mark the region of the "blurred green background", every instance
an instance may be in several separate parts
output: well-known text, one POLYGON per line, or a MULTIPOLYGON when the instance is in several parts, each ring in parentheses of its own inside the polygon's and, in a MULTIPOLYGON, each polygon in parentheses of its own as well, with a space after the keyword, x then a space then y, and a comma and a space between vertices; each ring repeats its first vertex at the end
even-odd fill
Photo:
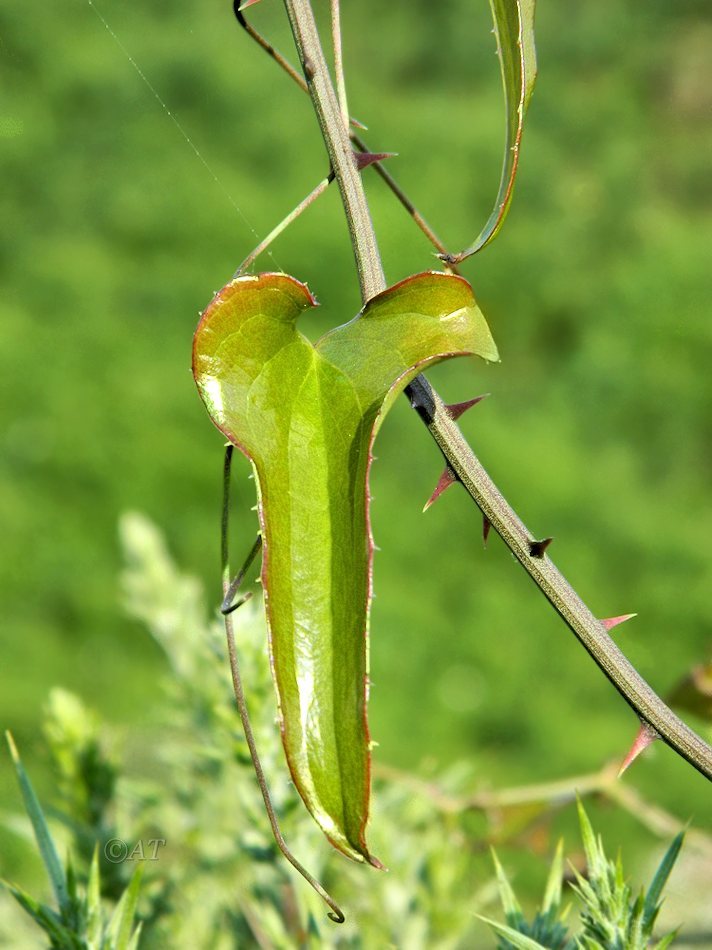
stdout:
MULTIPOLYGON (((198 313, 262 236, 326 174, 327 163, 309 101, 236 26, 228 2, 97 2, 120 42, 113 40, 87 0, 39 6, 7 0, 0 9, 0 344, 1 723, 12 728, 31 766, 42 702, 53 684, 75 690, 112 722, 151 736, 155 677, 164 664, 156 647, 119 609, 117 519, 126 508, 144 511, 165 531, 179 562, 219 597, 218 545, 222 443, 197 397, 190 374, 190 344, 198 313), (200 160, 129 61, 131 55, 204 158, 200 160)), ((639 611, 615 636, 646 678, 662 693, 711 652, 712 584, 711 296, 712 12, 704 0, 588 3, 541 0, 537 20, 540 76, 529 114, 513 209, 501 237, 464 267, 497 340, 503 360, 497 367, 452 362, 429 375, 451 402, 489 390, 493 398, 463 419, 463 429, 495 480, 536 536, 554 535, 553 558, 600 616, 639 611)), ((484 786, 543 781, 592 770, 625 752, 636 730, 635 718, 495 537, 483 552, 479 514, 461 491, 452 490, 425 516, 420 511, 442 468, 439 453, 405 400, 396 405, 379 435, 373 472, 376 598, 373 605, 371 723, 379 760, 407 769, 468 759, 484 786)), ((491 209, 499 174, 503 132, 500 82, 486 0, 362 0, 343 9, 350 110, 369 126, 369 145, 400 154, 389 167, 453 251, 470 242, 491 209)), ((332 190, 295 225, 260 264, 307 280, 323 305, 304 328, 310 335, 351 318, 359 306, 358 288, 337 192, 332 190)), ((680 817, 712 829, 708 783, 668 750, 655 748, 625 779, 680 817)), ((389 282, 435 265, 428 244, 372 171, 365 174, 389 282)), ((240 462, 234 519, 236 544, 247 550, 255 529, 253 485, 240 462)), ((293 58, 281 4, 267 0, 254 10, 254 22, 293 58)), ((648 841, 629 816, 606 814, 611 836, 642 851, 648 841)), ((0 773, 0 807, 18 807, 7 759, 0 773)))

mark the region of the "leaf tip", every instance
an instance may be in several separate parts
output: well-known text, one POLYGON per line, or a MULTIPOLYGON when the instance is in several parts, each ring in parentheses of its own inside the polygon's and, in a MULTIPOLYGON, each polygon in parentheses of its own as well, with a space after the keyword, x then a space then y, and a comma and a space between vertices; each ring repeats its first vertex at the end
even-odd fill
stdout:
POLYGON ((20 757, 12 734, 10 730, 6 730, 5 735, 6 741, 14 764, 17 765, 20 763, 20 757))

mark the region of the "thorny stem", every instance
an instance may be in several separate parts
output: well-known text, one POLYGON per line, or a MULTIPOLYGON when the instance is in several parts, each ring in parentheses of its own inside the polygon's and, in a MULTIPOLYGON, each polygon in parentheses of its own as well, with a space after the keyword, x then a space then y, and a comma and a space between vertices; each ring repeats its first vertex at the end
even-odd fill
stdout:
MULTIPOLYGON (((457 273, 456 265, 446 262, 450 255, 445 245, 421 213, 416 207, 395 179, 380 161, 372 164, 375 171, 389 188, 423 233, 441 256, 446 270, 457 273)), ((247 33, 286 73, 305 93, 309 93, 308 85, 304 79, 285 58, 282 54, 271 45, 262 34, 258 32, 246 18, 244 12, 239 10, 239 1, 235 0, 234 10, 237 21, 247 33)), ((353 129, 349 132, 351 140, 361 152, 370 152, 369 147, 361 137, 353 129)), ((352 117, 349 124, 360 126, 352 117)))
MULTIPOLYGON (((427 221, 413 203, 395 179, 380 161, 373 165, 375 171, 386 184, 426 237, 441 255, 448 256, 448 252, 445 245, 427 221)), ((352 130, 351 139, 360 151, 368 151, 368 145, 352 130)), ((457 273, 456 264, 443 261, 445 268, 452 272, 457 273)))
MULTIPOLYGON (((532 553, 533 536, 503 497, 465 440, 442 400, 423 375, 418 377, 406 390, 407 395, 444 455, 447 463, 481 510, 485 517, 601 669, 643 722, 648 724, 679 754, 712 781, 712 748, 678 718, 633 667, 608 634, 602 621, 593 614, 546 555, 532 553)), ((301 60, 308 80, 309 90, 339 185, 351 236, 364 303, 384 289, 386 284, 363 186, 350 153, 351 149, 340 115, 309 0, 284 0, 301 60)))
MULTIPOLYGON (((319 882, 306 870, 289 849, 282 835, 259 757, 252 729, 243 688, 236 650, 231 613, 226 613, 224 617, 229 659, 236 703, 255 772, 273 834, 279 850, 288 861, 330 907, 329 919, 337 923, 343 923, 345 919, 343 912, 319 882)), ((232 462, 233 446, 228 444, 226 448, 223 475, 223 504, 221 526, 221 550, 223 594, 226 599, 231 589, 228 533, 231 466, 232 462)))
POLYGON ((385 279, 369 210, 347 129, 342 121, 339 106, 326 63, 312 9, 308 0, 284 0, 307 84, 342 197, 354 251, 362 296, 365 302, 385 288, 385 279))
POLYGON ((712 748, 676 716, 633 667, 609 635, 602 621, 593 614, 546 554, 538 556, 532 553, 533 536, 503 497, 465 440, 457 425, 450 417, 442 400, 424 377, 420 376, 409 386, 408 395, 452 469, 491 525, 497 532, 532 579, 612 683, 642 720, 650 725, 674 749, 708 778, 712 780, 712 748))

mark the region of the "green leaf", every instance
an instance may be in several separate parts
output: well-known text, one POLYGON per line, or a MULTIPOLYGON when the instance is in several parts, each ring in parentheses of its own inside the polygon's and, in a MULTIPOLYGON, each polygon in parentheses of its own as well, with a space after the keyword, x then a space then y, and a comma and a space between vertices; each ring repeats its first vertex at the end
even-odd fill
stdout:
POLYGON ((679 855, 684 839, 684 833, 680 832, 672 841, 661 861, 646 894, 643 913, 644 926, 651 931, 658 912, 660 899, 665 886, 679 855))
POLYGON ((678 934, 678 930, 676 930, 664 936, 655 946, 655 950, 667 950, 672 945, 673 941, 677 938, 678 934))
POLYGON ((41 806, 28 776, 23 766, 18 752, 11 734, 6 731, 6 736, 26 810, 32 824, 38 847, 55 895, 59 908, 63 911, 69 904, 66 877, 43 813, 41 806))
POLYGON ((490 0, 493 17, 504 90, 506 117, 506 130, 504 158, 499 188, 494 208, 483 229, 471 246, 453 258, 456 263, 476 253, 488 244, 499 232, 510 207, 519 160, 524 119, 532 93, 537 73, 534 33, 535 0, 490 0))
POLYGON ((580 798, 577 798, 577 807, 582 840, 587 861, 589 875, 598 878, 606 878, 607 864, 600 840, 596 839, 592 826, 580 798))
POLYGON ((99 864, 98 845, 96 845, 93 852, 88 881, 85 905, 86 905, 86 926, 87 938, 90 944, 95 944, 101 935, 102 925, 101 886, 99 864))
POLYGON ((143 869, 143 865, 139 863, 134 872, 128 885, 114 911, 107 932, 113 950, 129 950, 138 935, 132 931, 140 891, 143 869))
POLYGON ((378 863, 369 853, 365 838, 370 789, 369 736, 366 715, 368 687, 368 617, 371 593, 372 542, 369 518, 368 475, 373 437, 383 415, 397 393, 425 367, 455 355, 474 354, 489 360, 498 360, 496 348, 467 282, 453 275, 426 273, 407 279, 374 298, 357 318, 313 344, 296 330, 297 317, 316 302, 305 286, 287 275, 273 274, 237 278, 218 293, 203 315, 194 338, 193 368, 197 386, 215 425, 254 463, 263 545, 262 579, 284 746, 294 782, 305 803, 334 846, 352 858, 378 863))
POLYGON ((563 848, 564 844, 563 839, 559 839, 556 850, 550 869, 546 884, 544 897, 541 910, 545 913, 551 912, 556 914, 561 903, 562 894, 563 872, 563 848))
POLYGON ((482 921, 487 924, 500 936, 504 938, 518 950, 546 950, 543 944, 517 931, 510 927, 480 915, 475 915, 482 921))
POLYGON ((512 888, 511 884, 493 848, 491 853, 496 872, 496 876, 500 898, 505 914, 507 921, 511 924, 523 919, 521 907, 512 888))
POLYGON ((51 908, 33 898, 20 888, 3 881, 3 883, 21 906, 47 934, 52 940, 51 948, 72 948, 76 947, 72 934, 63 924, 58 914, 51 908))

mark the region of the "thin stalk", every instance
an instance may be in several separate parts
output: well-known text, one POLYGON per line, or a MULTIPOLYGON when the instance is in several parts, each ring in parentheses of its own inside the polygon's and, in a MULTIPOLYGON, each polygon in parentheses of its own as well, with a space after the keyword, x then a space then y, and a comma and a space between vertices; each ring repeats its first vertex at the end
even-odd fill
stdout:
POLYGON ((296 220, 306 209, 324 193, 336 176, 331 171, 328 176, 324 179, 267 235, 239 265, 233 277, 235 279, 244 273, 254 262, 292 222, 296 220))
MULTIPOLYGON (((381 162, 375 162, 372 167, 392 192, 442 258, 447 258, 451 255, 446 246, 406 194, 393 176, 387 170, 381 162)), ((257 31, 238 8, 239 0, 235 0, 235 14, 239 23, 247 33, 306 94, 310 91, 305 80, 280 52, 273 47, 262 34, 257 31)), ((355 131, 350 130, 350 139, 360 151, 371 152, 370 148, 355 131)), ((458 272, 454 264, 443 261, 445 269, 454 273, 458 272)), ((364 127, 352 117, 348 121, 351 126, 364 127)))
MULTIPOLYGON (((336 923, 343 923, 345 919, 343 912, 320 883, 306 870, 289 849, 281 832, 257 749, 252 729, 243 688, 237 655, 231 614, 225 614, 224 619, 229 659, 236 703, 255 772, 274 838, 279 849, 287 860, 321 897, 332 910, 327 916, 336 923)), ((221 524, 221 551, 223 596, 227 599, 231 586, 228 533, 229 519, 230 482, 233 446, 228 444, 226 448, 223 475, 223 504, 221 524)))
MULTIPOLYGON (((406 394, 440 448, 448 464, 480 509, 485 517, 614 686, 642 720, 653 728, 674 750, 712 781, 712 748, 676 716, 633 667, 608 634, 604 624, 588 608, 548 557, 533 546, 533 537, 500 493, 451 418, 443 401, 423 376, 419 376, 406 390, 406 394)), ((309 0, 285 0, 296 43, 309 83, 309 90, 330 155, 344 157, 349 144, 342 123, 309 0)), ((352 162, 340 162, 332 165, 339 183, 357 265, 364 303, 385 288, 385 280, 363 187, 352 162)))
POLYGON ((598 771, 548 782, 493 790, 481 790, 468 795, 454 795, 443 789, 436 783, 381 763, 376 765, 375 774, 378 778, 404 786, 427 799, 443 814, 461 815, 470 810, 496 815, 503 810, 537 803, 549 805, 553 809, 573 803, 577 797, 600 796, 618 805, 627 811, 652 833, 664 839, 685 830, 688 843, 707 857, 712 857, 712 837, 704 831, 692 828, 674 815, 648 802, 632 787, 617 780, 618 764, 610 761, 598 771))
POLYGON ((276 62, 305 93, 309 92, 308 85, 303 77, 288 61, 284 56, 269 43, 263 35, 256 30, 246 18, 243 11, 239 9, 240 0, 234 0, 233 7, 235 16, 239 24, 258 45, 276 62))
POLYGON ((348 132, 342 121, 337 99, 325 59, 311 5, 303 0, 284 0, 304 73, 334 173, 338 182, 344 206, 348 210, 347 218, 362 296, 365 302, 384 289, 386 285, 375 233, 348 132))
MULTIPOLYGON (((444 244, 395 179, 382 163, 378 162, 373 165, 375 171, 389 188, 429 241, 441 255, 447 256, 449 253, 444 244)), ((352 141, 360 151, 368 151, 368 147, 361 137, 352 131, 350 135, 352 141)), ((458 273, 455 265, 447 262, 443 262, 447 270, 454 273, 458 273)))
POLYGON ((258 533, 256 539, 241 568, 236 576, 231 582, 221 604, 220 610, 223 615, 231 613, 250 599, 253 592, 248 592, 236 601, 234 599, 241 586, 248 571, 254 561, 261 550, 262 546, 262 534, 258 533))
POLYGON ((344 126, 348 130, 350 123, 343 64, 341 27, 340 18, 340 0, 331 0, 331 16, 332 38, 337 97, 344 126))

